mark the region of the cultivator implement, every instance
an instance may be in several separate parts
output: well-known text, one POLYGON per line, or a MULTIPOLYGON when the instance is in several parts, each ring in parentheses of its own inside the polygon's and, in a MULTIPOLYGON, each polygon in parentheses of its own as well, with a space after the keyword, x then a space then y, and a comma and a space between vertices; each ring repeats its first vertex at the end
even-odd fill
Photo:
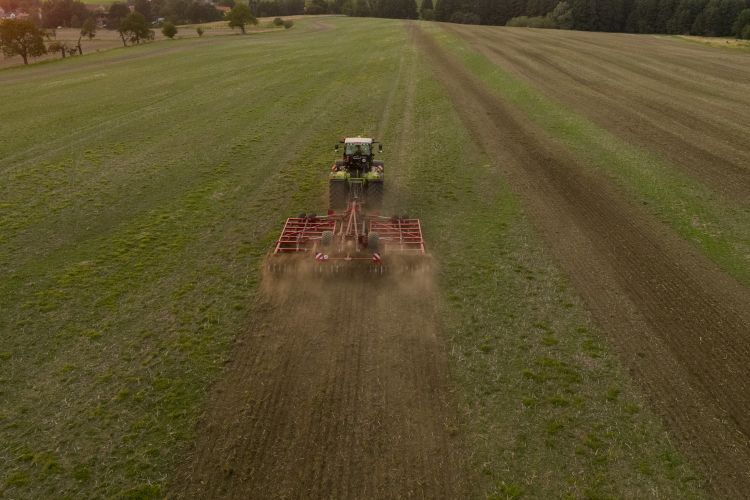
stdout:
POLYGON ((361 205, 356 199, 348 203, 346 210, 341 212, 329 210, 327 215, 302 214, 297 217, 288 218, 268 260, 270 271, 282 272, 297 268, 301 265, 310 266, 314 272, 323 274, 354 270, 361 270, 377 274, 393 271, 401 272, 422 269, 427 265, 429 258, 426 253, 420 220, 403 216, 387 217, 364 213, 361 205))

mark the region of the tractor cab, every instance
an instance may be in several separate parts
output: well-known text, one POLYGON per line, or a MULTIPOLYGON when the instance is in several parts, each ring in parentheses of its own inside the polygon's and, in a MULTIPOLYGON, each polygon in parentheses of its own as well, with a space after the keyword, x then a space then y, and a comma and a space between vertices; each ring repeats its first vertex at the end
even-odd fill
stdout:
POLYGON ((370 138, 354 137, 352 138, 347 138, 335 145, 335 149, 338 153, 341 144, 343 144, 343 156, 341 160, 337 160, 336 165, 339 169, 344 169, 350 171, 359 171, 365 173, 370 171, 373 165, 374 155, 374 145, 378 143, 378 152, 382 152, 382 144, 370 138))
POLYGON ((356 137, 346 138, 335 145, 335 151, 339 152, 343 144, 343 156, 335 160, 329 175, 329 206, 331 210, 341 211, 346 209, 352 201, 366 202, 369 210, 378 210, 382 205, 384 181, 384 164, 382 160, 374 160, 374 153, 375 145, 378 144, 378 153, 382 153, 383 149, 381 143, 370 138, 356 137))

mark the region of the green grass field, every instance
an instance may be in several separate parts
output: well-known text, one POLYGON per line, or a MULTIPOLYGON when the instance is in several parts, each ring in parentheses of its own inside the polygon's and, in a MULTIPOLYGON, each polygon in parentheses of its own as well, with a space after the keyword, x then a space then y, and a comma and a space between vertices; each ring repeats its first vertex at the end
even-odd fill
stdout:
POLYGON ((566 279, 546 251, 493 164, 471 145, 470 137, 400 21, 326 19, 334 29, 323 30, 312 20, 299 21, 293 30, 265 35, 156 43, 32 67, 0 71, 0 94, 15 97, 0 107, 0 409, 0 497, 162 497, 190 439, 211 383, 220 373, 234 339, 253 318, 249 314, 259 283, 261 261, 285 217, 303 210, 322 210, 326 201, 326 174, 333 142, 343 134, 369 133, 383 140, 393 187, 388 204, 423 218, 428 242, 439 264, 440 310, 461 416, 474 497, 677 498, 701 496, 701 479, 684 463, 566 279), (342 72, 342 53, 358 53, 342 72))

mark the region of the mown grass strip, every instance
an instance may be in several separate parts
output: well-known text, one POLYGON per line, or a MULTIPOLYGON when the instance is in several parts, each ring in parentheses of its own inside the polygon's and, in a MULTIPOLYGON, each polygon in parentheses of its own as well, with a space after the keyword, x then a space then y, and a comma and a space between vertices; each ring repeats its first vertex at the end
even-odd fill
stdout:
POLYGON ((750 285, 750 209, 732 204, 672 165, 658 159, 648 151, 631 145, 596 125, 575 111, 555 101, 495 64, 482 54, 474 50, 459 37, 445 32, 434 25, 426 25, 426 29, 448 50, 462 60, 470 70, 489 86, 525 113, 532 121, 584 162, 588 166, 606 173, 652 214, 673 228, 680 236, 694 244, 721 268, 745 285, 750 285))

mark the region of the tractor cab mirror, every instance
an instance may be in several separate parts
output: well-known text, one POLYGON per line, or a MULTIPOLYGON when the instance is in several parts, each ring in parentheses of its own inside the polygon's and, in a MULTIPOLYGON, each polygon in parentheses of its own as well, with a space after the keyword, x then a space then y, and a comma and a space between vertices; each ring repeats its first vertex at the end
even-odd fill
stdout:
POLYGON ((381 153, 383 152, 383 148, 382 144, 379 144, 378 147, 378 152, 381 153))
POLYGON ((339 149, 339 144, 336 144, 334 147, 334 149, 337 153, 339 149))

